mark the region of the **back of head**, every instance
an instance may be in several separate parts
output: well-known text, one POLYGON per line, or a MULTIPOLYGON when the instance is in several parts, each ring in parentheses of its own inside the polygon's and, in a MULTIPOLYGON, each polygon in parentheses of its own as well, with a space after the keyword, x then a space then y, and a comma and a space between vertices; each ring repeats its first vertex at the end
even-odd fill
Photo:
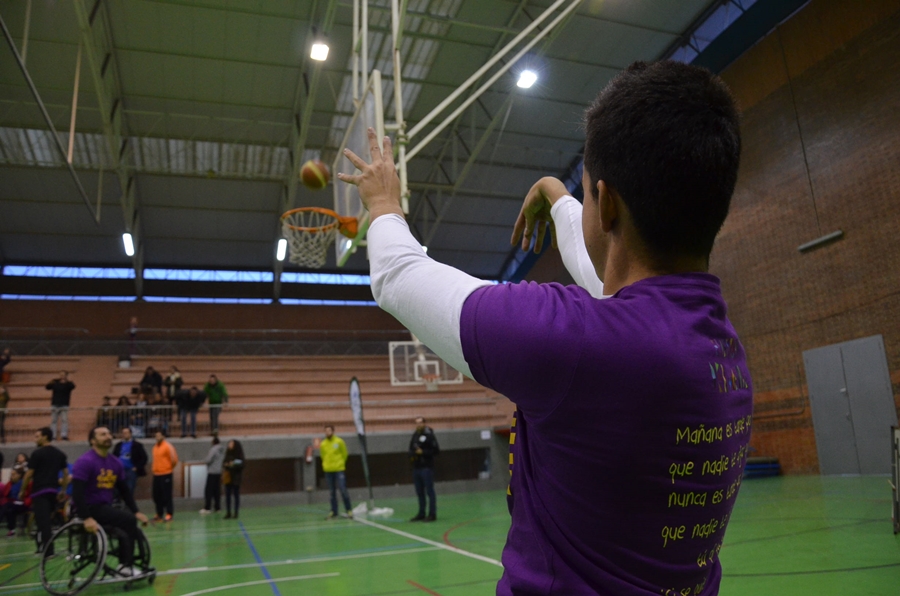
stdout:
POLYGON ((715 238, 727 215, 737 176, 741 146, 739 112, 728 88, 719 78, 705 69, 672 61, 651 63, 637 62, 615 77, 598 96, 585 115, 586 137, 584 163, 596 201, 596 184, 601 180, 622 198, 642 240, 654 258, 662 262, 671 257, 708 257, 715 238))

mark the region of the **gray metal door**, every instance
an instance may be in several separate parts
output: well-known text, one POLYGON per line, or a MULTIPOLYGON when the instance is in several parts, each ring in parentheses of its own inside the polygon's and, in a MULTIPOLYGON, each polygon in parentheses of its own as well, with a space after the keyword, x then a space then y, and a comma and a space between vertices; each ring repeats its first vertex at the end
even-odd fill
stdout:
POLYGON ((827 346, 803 352, 803 355, 821 475, 860 474, 854 428, 852 423, 840 350, 839 346, 827 346))
POLYGON ((823 475, 846 474, 889 474, 891 469, 890 449, 891 439, 890 427, 898 423, 882 337, 879 335, 807 351, 803 353, 821 472, 823 475))

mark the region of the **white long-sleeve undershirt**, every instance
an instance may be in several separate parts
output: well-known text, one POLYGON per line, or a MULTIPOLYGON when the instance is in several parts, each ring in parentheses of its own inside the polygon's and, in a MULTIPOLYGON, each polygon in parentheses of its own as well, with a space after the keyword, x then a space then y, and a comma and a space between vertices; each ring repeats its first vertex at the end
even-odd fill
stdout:
POLYGON ((558 200, 551 209, 551 214, 557 235, 557 246, 560 252, 564 266, 578 285, 586 290, 595 298, 603 298, 603 283, 599 278, 587 252, 583 234, 582 221, 582 204, 569 195, 558 200))
MULTIPOLYGON (((380 307, 395 317, 423 343, 454 368, 471 378, 472 374, 463 354, 460 337, 460 319, 464 303, 472 292, 493 282, 481 280, 428 257, 410 232, 407 222, 398 214, 389 214, 377 218, 369 227, 367 238, 372 293, 380 307)), ((557 234, 557 242, 564 264, 576 283, 597 298, 603 297, 603 284, 598 278, 585 248, 581 223, 581 204, 572 197, 564 197, 555 204, 551 211, 557 234)))

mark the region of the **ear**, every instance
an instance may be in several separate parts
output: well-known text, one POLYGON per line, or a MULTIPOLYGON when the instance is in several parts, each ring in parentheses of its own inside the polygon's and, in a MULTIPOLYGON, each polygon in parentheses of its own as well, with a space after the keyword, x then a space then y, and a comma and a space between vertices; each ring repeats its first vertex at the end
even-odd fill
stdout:
POLYGON ((618 198, 615 192, 612 188, 607 186, 603 180, 599 180, 597 184, 598 208, 602 232, 608 233, 613 230, 619 217, 619 211, 618 198))

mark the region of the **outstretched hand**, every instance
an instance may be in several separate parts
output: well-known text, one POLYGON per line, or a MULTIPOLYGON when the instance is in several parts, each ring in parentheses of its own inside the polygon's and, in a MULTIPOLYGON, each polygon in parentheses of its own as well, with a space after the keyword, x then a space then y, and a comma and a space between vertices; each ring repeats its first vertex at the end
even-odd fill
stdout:
POLYGON ((357 175, 341 173, 336 174, 340 180, 358 187, 361 200, 370 213, 370 220, 374 221, 379 216, 391 213, 403 214, 400 204, 401 194, 400 183, 393 159, 392 144, 389 137, 385 136, 380 147, 374 129, 370 127, 367 131, 371 160, 369 164, 349 149, 344 149, 344 154, 361 172, 357 175))
POLYGON ((514 226, 511 241, 512 246, 518 244, 521 238, 521 249, 527 253, 536 229, 537 235, 534 244, 534 251, 537 255, 541 252, 547 230, 551 230, 552 247, 556 248, 557 242, 555 229, 551 215, 551 209, 557 200, 569 194, 568 190, 560 180, 552 177, 546 177, 541 179, 529 190, 514 226))

